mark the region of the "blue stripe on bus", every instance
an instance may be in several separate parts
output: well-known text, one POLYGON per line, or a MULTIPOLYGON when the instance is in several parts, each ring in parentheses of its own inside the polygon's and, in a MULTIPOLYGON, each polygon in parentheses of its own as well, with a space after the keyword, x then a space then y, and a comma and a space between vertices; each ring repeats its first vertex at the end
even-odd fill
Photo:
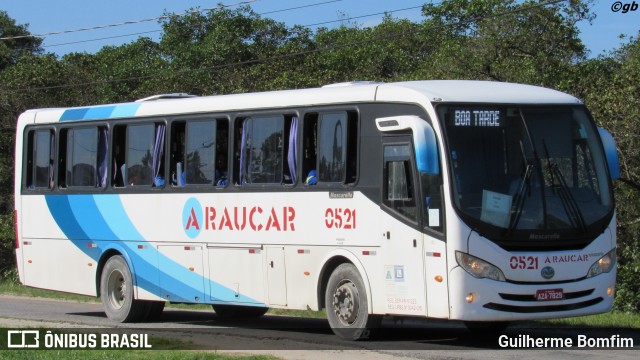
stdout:
POLYGON ((100 195, 45 195, 47 205, 52 216, 65 235, 77 248, 97 262, 101 254, 113 247, 109 241, 114 241, 127 252, 139 287, 158 296, 170 295, 171 301, 184 302, 194 302, 193 293, 200 297, 200 302, 205 302, 204 285, 208 282, 213 302, 249 303, 253 305, 266 306, 265 304, 243 295, 236 296, 235 291, 191 271, 160 252, 145 240, 130 220, 118 195, 102 194, 100 195), (95 241, 99 251, 86 246, 86 240, 95 241), (142 242, 149 246, 142 251, 136 247, 142 242), (157 268, 162 263, 162 269, 157 268))
POLYGON ((90 120, 115 118, 136 116, 135 115, 141 104, 130 103, 132 104, 127 104, 103 106, 86 108, 77 108, 65 110, 59 120, 62 121, 67 121, 90 120))
POLYGON ((143 251, 137 249, 137 244, 130 241, 146 242, 130 220, 118 195, 93 195, 96 207, 100 214, 101 219, 108 219, 108 226, 114 233, 114 239, 124 239, 129 240, 123 243, 134 264, 136 275, 139 280, 138 285, 148 291, 164 298, 163 292, 169 294, 172 301, 194 301, 193 297, 187 297, 183 294, 197 294, 203 301, 205 297, 203 292, 203 278, 189 270, 157 251, 155 247, 150 246, 143 251), (162 264, 162 268, 158 269, 154 264, 162 264), (165 289, 160 289, 161 284, 165 289))
POLYGON ((101 119, 110 118, 113 111, 114 111, 115 107, 116 106, 104 106, 100 107, 97 107, 89 108, 85 114, 83 118, 83 119, 87 120, 92 119, 101 119))
MULTIPOLYGON (((73 212, 69 203, 67 195, 45 195, 45 199, 50 212, 56 222, 67 238, 71 240, 84 239, 88 239, 88 237, 74 216, 68 216, 73 213, 73 212)), ((75 246, 77 245, 74 241, 75 246)))
POLYGON ((110 117, 112 118, 127 117, 135 116, 135 115, 137 111, 140 106, 140 104, 136 104, 132 103, 133 104, 124 104, 116 106, 113 110, 110 117))
POLYGON ((105 217, 101 213, 94 199, 97 197, 84 195, 67 195, 69 205, 78 225, 82 228, 88 239, 95 240, 107 240, 118 239, 109 226, 105 221, 105 217))
POLYGON ((84 116, 88 110, 88 108, 80 108, 78 109, 70 109, 65 111, 60 118, 60 121, 83 120, 84 116))
POLYGON ((113 239, 124 239, 132 241, 144 241, 144 239, 132 223, 127 215, 119 196, 117 195, 94 195, 93 198, 98 211, 103 219, 108 219, 108 225, 114 234, 113 239))

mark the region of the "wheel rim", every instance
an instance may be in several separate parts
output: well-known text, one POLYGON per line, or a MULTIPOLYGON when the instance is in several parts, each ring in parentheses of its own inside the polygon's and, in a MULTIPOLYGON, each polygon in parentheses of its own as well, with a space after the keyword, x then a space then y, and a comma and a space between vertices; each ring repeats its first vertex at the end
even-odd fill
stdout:
POLYGON ((120 309, 124 304, 127 294, 127 285, 124 279, 124 276, 121 271, 115 270, 110 273, 107 285, 107 292, 109 301, 112 307, 116 309, 120 309))
POLYGON ((337 318, 341 323, 342 325, 349 326, 355 322, 357 318, 359 307, 359 295, 358 290, 354 283, 349 280, 345 280, 337 286, 333 296, 333 308, 337 318))

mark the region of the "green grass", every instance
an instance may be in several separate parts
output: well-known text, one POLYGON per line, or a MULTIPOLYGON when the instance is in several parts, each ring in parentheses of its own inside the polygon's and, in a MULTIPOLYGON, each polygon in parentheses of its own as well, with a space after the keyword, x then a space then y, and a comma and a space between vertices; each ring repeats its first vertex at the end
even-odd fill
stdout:
POLYGON ((286 316, 301 317, 321 319, 326 319, 326 310, 324 309, 320 311, 304 310, 298 310, 278 309, 270 308, 267 314, 279 315, 286 316))
POLYGON ((22 285, 14 282, 0 281, 0 294, 22 296, 28 297, 43 298, 70 300, 82 302, 100 302, 100 299, 95 297, 47 290, 28 287, 22 285))
POLYGON ((610 312, 610 313, 570 318, 548 320, 544 322, 556 325, 570 327, 587 327, 610 328, 627 328, 640 329, 640 314, 625 313, 617 312, 610 312))

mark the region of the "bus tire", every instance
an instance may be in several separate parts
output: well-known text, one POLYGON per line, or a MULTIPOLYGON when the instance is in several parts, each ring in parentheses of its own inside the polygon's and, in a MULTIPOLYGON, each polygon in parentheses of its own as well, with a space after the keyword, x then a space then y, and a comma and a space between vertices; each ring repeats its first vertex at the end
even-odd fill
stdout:
POLYGON ((270 308, 266 307, 244 306, 232 305, 212 305, 212 306, 218 317, 226 319, 237 318, 257 318, 263 316, 270 308))
POLYGON ((115 255, 108 259, 102 271, 100 285, 101 300, 106 314, 109 319, 118 322, 135 322, 143 319, 147 312, 150 305, 146 302, 134 299, 132 275, 126 262, 123 257, 119 255, 115 255))
POLYGON ((354 265, 350 263, 345 263, 338 266, 332 273, 327 284, 325 295, 325 303, 327 311, 327 316, 329 324, 335 334, 343 339, 352 340, 361 340, 371 338, 373 332, 379 328, 382 318, 383 317, 374 315, 368 313, 368 300, 364 283, 358 271, 354 265))

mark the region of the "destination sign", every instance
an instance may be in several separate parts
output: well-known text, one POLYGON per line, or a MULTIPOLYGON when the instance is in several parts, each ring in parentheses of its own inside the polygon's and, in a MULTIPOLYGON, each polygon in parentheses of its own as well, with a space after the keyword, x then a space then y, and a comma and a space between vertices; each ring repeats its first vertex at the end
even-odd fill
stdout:
POLYGON ((450 125, 457 127, 500 127, 504 126, 502 113, 500 110, 480 109, 454 109, 453 112, 450 125))

